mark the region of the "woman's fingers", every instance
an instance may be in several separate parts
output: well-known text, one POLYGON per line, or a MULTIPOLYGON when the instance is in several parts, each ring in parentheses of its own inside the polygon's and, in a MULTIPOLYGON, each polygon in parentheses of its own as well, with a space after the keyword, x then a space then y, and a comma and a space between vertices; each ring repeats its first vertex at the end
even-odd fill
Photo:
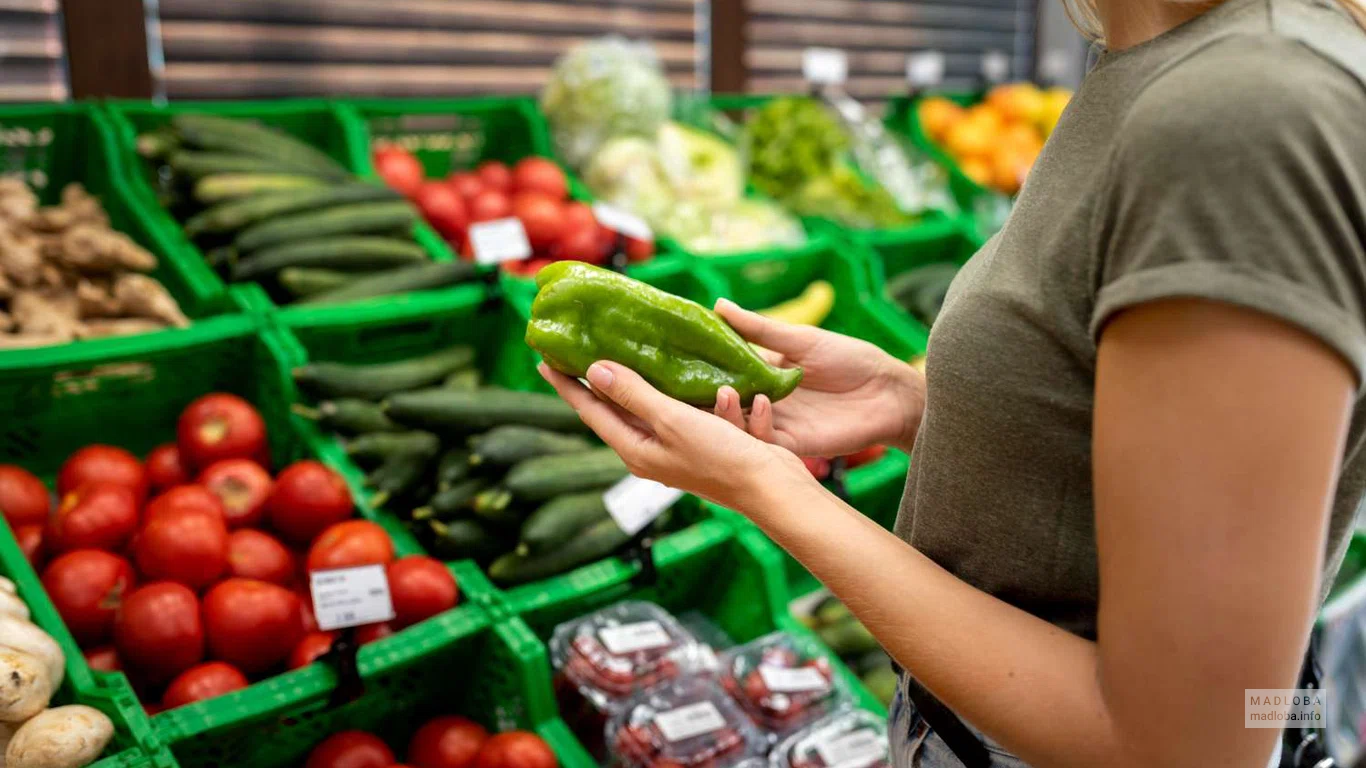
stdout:
POLYGON ((582 421, 609 445, 619 451, 635 449, 650 436, 627 421, 611 402, 602 400, 576 380, 550 368, 545 362, 538 365, 538 371, 556 390, 561 397, 575 409, 582 421))
POLYGON ((717 400, 714 410, 715 414, 743 431, 746 430, 745 419, 740 404, 738 392, 730 386, 722 386, 717 393, 717 400))
POLYGON ((749 422, 749 432, 756 438, 768 443, 774 444, 778 443, 773 424, 773 411, 771 401, 764 395, 760 394, 756 396, 752 404, 749 422))
POLYGON ((802 326, 776 321, 744 309, 727 299, 719 299, 715 305, 715 311, 746 340, 789 358, 797 357, 813 343, 814 329, 807 326, 802 326))

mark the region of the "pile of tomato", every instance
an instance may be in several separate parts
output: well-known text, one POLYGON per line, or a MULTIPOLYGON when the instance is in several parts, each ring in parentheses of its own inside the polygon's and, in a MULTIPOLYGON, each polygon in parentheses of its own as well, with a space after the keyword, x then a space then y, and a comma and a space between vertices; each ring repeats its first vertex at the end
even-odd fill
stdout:
POLYGON ((179 416, 175 442, 156 447, 143 461, 120 447, 96 444, 79 449, 64 462, 56 478, 57 505, 40 479, 20 467, 0 464, 0 506, 62 618, 94 669, 125 671, 150 711, 183 705, 246 687, 250 681, 310 663, 332 647, 333 633, 319 631, 313 615, 307 577, 310 571, 373 564, 386 565, 396 616, 394 622, 360 627, 356 639, 367 643, 455 606, 460 594, 454 578, 440 562, 424 557, 395 558, 394 546, 381 526, 357 518, 349 487, 337 473, 315 460, 296 461, 272 476, 265 421, 252 405, 233 394, 215 393, 192 402, 179 416))
POLYGON ((549 746, 535 734, 523 731, 512 731, 491 736, 484 727, 461 716, 441 716, 428 721, 414 735, 407 746, 405 763, 399 763, 392 749, 379 737, 363 731, 346 731, 335 734, 319 744, 310 754, 304 768, 557 768, 558 760, 549 746))
POLYGON ((554 161, 530 155, 511 166, 496 160, 484 161, 475 170, 455 172, 445 179, 429 180, 419 160, 406 149, 389 143, 376 147, 373 157, 377 172, 389 186, 414 202, 425 218, 465 259, 474 257, 468 234, 469 225, 512 217, 520 219, 533 252, 531 258, 502 264, 505 270, 522 275, 532 275, 544 265, 557 260, 574 260, 603 265, 620 247, 631 262, 649 259, 654 253, 654 241, 622 237, 598 222, 590 205, 568 198, 568 178, 554 161))

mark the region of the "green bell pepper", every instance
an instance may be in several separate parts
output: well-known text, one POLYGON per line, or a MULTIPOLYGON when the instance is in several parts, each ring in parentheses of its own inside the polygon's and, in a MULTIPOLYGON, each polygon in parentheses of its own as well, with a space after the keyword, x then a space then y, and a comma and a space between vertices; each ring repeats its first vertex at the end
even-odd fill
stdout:
POLYGON ((588 367, 598 360, 609 360, 629 367, 666 395, 696 406, 713 406, 718 388, 727 384, 736 389, 745 407, 760 393, 776 401, 790 394, 803 378, 801 368, 780 369, 769 365, 719 315, 698 304, 617 273, 580 262, 561 261, 542 268, 537 275, 538 293, 533 303, 525 340, 550 366, 570 376, 583 377, 588 367))

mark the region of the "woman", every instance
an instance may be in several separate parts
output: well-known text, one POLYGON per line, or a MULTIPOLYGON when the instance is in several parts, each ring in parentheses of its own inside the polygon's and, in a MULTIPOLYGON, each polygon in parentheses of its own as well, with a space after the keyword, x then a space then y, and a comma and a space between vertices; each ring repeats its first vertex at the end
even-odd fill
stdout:
POLYGON ((747 515, 838 595, 909 673, 892 716, 897 763, 933 768, 961 765, 905 697, 927 691, 985 738, 990 765, 1051 767, 1266 766, 1278 748, 1278 731, 1244 727, 1245 689, 1296 687, 1312 621, 1341 558, 1366 482, 1366 415, 1360 395, 1366 344, 1366 36, 1356 24, 1366 16, 1343 0, 1234 0, 1196 5, 1165 0, 1095 0, 1109 51, 1086 80, 1039 159, 1006 228, 966 265, 951 289, 929 345, 927 380, 869 345, 815 329, 783 326, 722 302, 716 310, 745 337, 807 371, 802 388, 776 404, 759 399, 745 417, 732 390, 720 390, 713 415, 667 399, 622 365, 600 361, 587 374, 593 392, 543 366, 542 373, 637 474, 702 495, 747 515), (818 486, 797 456, 845 454, 877 442, 916 450, 895 534, 883 530, 818 486))

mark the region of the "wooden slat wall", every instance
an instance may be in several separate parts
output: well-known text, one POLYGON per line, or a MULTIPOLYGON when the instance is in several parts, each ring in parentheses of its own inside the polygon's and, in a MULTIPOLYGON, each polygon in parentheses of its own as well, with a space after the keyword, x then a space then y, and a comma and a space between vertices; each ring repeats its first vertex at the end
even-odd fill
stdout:
POLYGON ((59 21, 57 0, 0 0, 0 102, 64 100, 68 94, 63 56, 63 40, 59 21))
POLYGON ((555 58, 575 43, 608 33, 652 40, 673 84, 689 89, 700 83, 698 27, 700 0, 231 0, 159 0, 159 25, 164 64, 156 70, 167 98, 262 98, 313 95, 421 96, 537 92, 545 81, 555 58))
POLYGON ((801 72, 802 52, 807 46, 838 47, 848 52, 849 78, 846 88, 853 96, 877 102, 905 90, 906 54, 931 48, 946 54, 946 88, 973 87, 979 75, 982 54, 995 49, 1010 56, 1012 79, 1031 76, 1038 0, 942 0, 927 2, 912 0, 747 0, 749 12, 747 51, 748 89, 752 92, 790 92, 804 89, 801 72))

